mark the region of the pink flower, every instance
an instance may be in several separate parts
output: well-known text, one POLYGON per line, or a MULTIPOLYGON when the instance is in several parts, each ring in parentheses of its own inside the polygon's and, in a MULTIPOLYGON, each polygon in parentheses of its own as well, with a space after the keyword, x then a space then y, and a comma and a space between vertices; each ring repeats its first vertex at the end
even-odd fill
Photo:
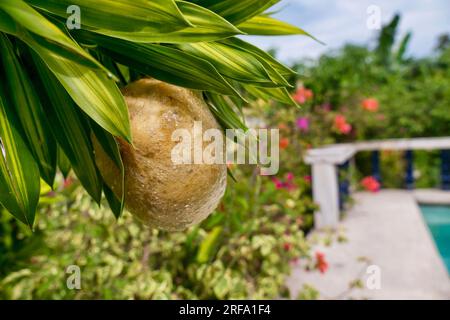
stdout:
POLYGON ((288 172, 286 175, 287 182, 288 180, 289 182, 293 180, 294 178, 294 176, 292 172, 288 172))
POLYGON ((309 100, 313 97, 313 93, 312 90, 304 88, 305 87, 301 87, 297 89, 297 90, 293 95, 293 99, 298 103, 302 104, 309 100))
POLYGON ((379 104, 377 100, 373 98, 367 98, 362 101, 362 105, 364 109, 370 112, 374 112, 378 111, 379 107, 379 104))
POLYGON ((309 130, 309 119, 306 117, 300 117, 296 120, 296 124, 297 128, 301 131, 306 132, 309 130))
POLYGON ((272 180, 275 185, 276 189, 283 189, 283 182, 281 181, 277 178, 273 178, 272 180))
POLYGON ((342 134, 348 134, 351 132, 352 128, 352 127, 347 121, 344 115, 336 115, 335 119, 334 120, 334 126, 337 131, 342 134))
POLYGON ((361 180, 361 184, 367 191, 374 192, 378 192, 380 189, 380 184, 373 176, 370 176, 366 177, 361 180))
POLYGON ((304 178, 305 182, 310 183, 311 183, 312 179, 313 178, 309 175, 308 175, 304 176, 304 178))
POLYGON ((297 187, 293 181, 294 180, 294 176, 293 173, 290 172, 286 174, 285 179, 284 181, 281 180, 277 178, 273 178, 272 181, 275 185, 276 189, 285 189, 289 191, 295 190, 297 187))

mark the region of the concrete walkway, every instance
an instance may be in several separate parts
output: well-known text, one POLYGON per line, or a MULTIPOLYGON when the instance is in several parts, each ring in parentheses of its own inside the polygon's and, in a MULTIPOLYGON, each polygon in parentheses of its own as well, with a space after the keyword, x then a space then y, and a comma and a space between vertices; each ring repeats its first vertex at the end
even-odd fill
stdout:
POLYGON ((450 279, 423 219, 413 193, 399 190, 384 190, 378 193, 354 193, 355 204, 342 220, 337 233, 315 231, 310 236, 312 240, 317 240, 314 250, 323 252, 329 265, 329 269, 324 275, 316 271, 305 271, 301 264, 294 270, 287 282, 294 299, 306 283, 318 289, 321 299, 450 299, 450 279), (336 238, 336 234, 343 233, 348 240, 344 242, 333 241, 331 246, 323 245, 330 236, 336 238), (380 289, 369 289, 367 284, 369 279, 376 285, 375 271, 380 270, 380 289), (371 265, 375 265, 375 269, 367 269, 371 265), (371 278, 368 271, 373 272, 371 278))

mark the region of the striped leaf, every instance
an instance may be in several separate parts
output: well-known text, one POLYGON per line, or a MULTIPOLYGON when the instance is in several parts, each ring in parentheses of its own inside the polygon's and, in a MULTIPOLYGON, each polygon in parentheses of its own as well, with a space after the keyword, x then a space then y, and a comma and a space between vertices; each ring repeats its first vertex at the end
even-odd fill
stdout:
POLYGON ((1 77, 0 90, 0 204, 19 220, 32 228, 34 223, 36 210, 39 199, 40 187, 40 180, 39 169, 29 149, 16 128, 18 121, 13 116, 13 111, 8 107, 9 103, 6 98, 6 93, 3 83, 7 80, 1 77))
POLYGON ((78 34, 86 41, 92 41, 99 45, 103 52, 112 57, 118 62, 141 72, 162 81, 193 89, 211 91, 227 95, 234 95, 239 96, 239 94, 218 72, 209 62, 175 48, 160 45, 150 44, 140 44, 106 37, 84 32, 78 34))
POLYGON ((177 31, 166 33, 159 33, 144 29, 136 32, 128 32, 106 29, 90 29, 93 31, 105 35, 130 41, 146 43, 152 42, 165 43, 185 43, 205 41, 213 41, 230 37, 235 35, 242 34, 240 30, 219 15, 207 9, 189 2, 181 1, 176 1, 177 4, 183 14, 192 26, 177 31))
POLYGON ((281 63, 274 58, 269 54, 263 50, 245 41, 235 37, 230 38, 219 41, 230 46, 236 47, 247 52, 260 59, 262 59, 268 63, 283 76, 286 77, 296 75, 296 72, 281 63))
POLYGON ((101 69, 107 72, 107 70, 76 43, 56 26, 22 0, 2 0, 0 3, 0 12, 4 11, 8 16, 6 23, 0 23, 1 31, 12 34, 27 42, 32 40, 39 41, 41 46, 45 46, 54 50, 59 50, 59 54, 93 67, 101 69), (16 25, 11 24, 14 21, 16 25))
POLYGON ((244 85, 245 90, 256 99, 260 98, 266 101, 270 101, 272 99, 276 100, 285 104, 299 107, 287 90, 286 88, 265 88, 248 85, 244 85))
POLYGON ((45 62, 68 93, 80 108, 88 115, 106 130, 112 134, 121 137, 131 143, 131 134, 128 114, 128 110, 123 97, 116 84, 103 73, 99 73, 90 68, 60 56, 34 42, 31 46, 45 62))
POLYGON ((226 44, 217 42, 211 42, 209 43, 199 43, 180 45, 179 48, 186 52, 208 61, 215 66, 218 71, 223 75, 230 78, 241 82, 252 83, 275 87, 281 86, 281 84, 273 81, 260 61, 255 57, 247 52, 236 47, 230 46, 226 44))
POLYGON ((158 34, 176 31, 190 26, 190 24, 185 18, 180 11, 173 0, 98 0, 94 1, 90 0, 24 0, 28 3, 38 8, 57 15, 65 19, 72 15, 68 11, 69 6, 74 5, 79 7, 80 11, 80 19, 83 26, 99 29, 112 30, 132 33, 144 30, 158 34))
POLYGON ((0 49, 2 62, 4 67, 2 71, 4 80, 6 78, 5 88, 9 94, 12 109, 17 114, 25 140, 28 144, 30 150, 39 165, 40 174, 46 183, 52 186, 54 181, 56 170, 56 143, 50 131, 48 122, 38 96, 27 74, 24 70, 25 65, 22 60, 18 58, 14 51, 12 44, 5 35, 0 34, 0 49))
POLYGON ((208 92, 206 95, 208 103, 212 112, 216 117, 219 121, 222 127, 226 129, 228 128, 233 129, 242 129, 246 131, 248 129, 244 122, 240 119, 236 111, 237 106, 233 109, 234 104, 226 97, 212 93, 208 92))
MULTIPOLYGON (((5 9, 4 4, 16 20, 22 21, 18 18, 25 14, 24 21, 27 21, 27 26, 39 30, 48 29, 49 35, 56 34, 58 38, 45 39, 36 35, 31 31, 21 28, 21 24, 16 23, 16 30, 20 30, 18 36, 33 49, 37 52, 80 108, 106 130, 112 134, 121 137, 131 143, 131 133, 128 115, 128 110, 123 97, 113 80, 111 73, 100 72, 92 67, 92 63, 87 63, 85 58, 80 59, 79 54, 75 56, 68 51, 54 43, 58 40, 67 39, 80 51, 96 63, 100 64, 60 30, 56 25, 52 24, 21 0, 16 1, 22 4, 16 8, 10 0, 5 0, 5 3, 0 2, 0 9, 5 9), (60 33, 65 36, 60 37, 60 33)), ((101 65, 102 69, 107 69, 101 65)))
POLYGON ((285 35, 304 35, 309 37, 323 44, 322 42, 317 39, 307 32, 300 28, 292 25, 288 23, 278 20, 267 15, 259 15, 261 16, 256 16, 240 24, 239 23, 239 28, 243 31, 249 34, 254 35, 280 36, 285 35))
POLYGON ((83 186, 95 201, 100 202, 102 189, 102 180, 95 164, 92 144, 90 138, 90 128, 85 116, 79 110, 52 73, 43 62, 36 54, 32 54, 32 59, 39 78, 35 82, 37 86, 41 89, 47 115, 52 125, 52 131, 62 150, 69 160, 72 168, 83 186))
POLYGON ((223 17, 229 21, 234 24, 238 24, 251 18, 263 12, 281 0, 194 0, 192 1, 211 10, 219 14, 223 17))

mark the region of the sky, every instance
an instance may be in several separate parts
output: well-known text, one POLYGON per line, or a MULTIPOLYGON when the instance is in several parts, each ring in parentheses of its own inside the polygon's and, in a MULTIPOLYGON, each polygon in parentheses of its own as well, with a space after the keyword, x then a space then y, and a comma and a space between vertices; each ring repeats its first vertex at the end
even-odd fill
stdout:
POLYGON ((438 35, 445 33, 450 33, 450 0, 283 0, 269 11, 280 10, 274 17, 300 27, 327 44, 322 45, 309 38, 302 36, 262 37, 248 36, 243 38, 264 49, 278 48, 277 58, 287 63, 292 62, 299 58, 315 58, 328 51, 338 49, 346 43, 363 44, 371 45, 376 37, 378 31, 367 26, 367 20, 373 18, 373 11, 367 13, 368 7, 375 6, 379 9, 382 25, 390 20, 397 11, 402 17, 399 28, 399 37, 411 30, 413 34, 407 54, 416 57, 421 57, 431 54, 435 46, 438 35))

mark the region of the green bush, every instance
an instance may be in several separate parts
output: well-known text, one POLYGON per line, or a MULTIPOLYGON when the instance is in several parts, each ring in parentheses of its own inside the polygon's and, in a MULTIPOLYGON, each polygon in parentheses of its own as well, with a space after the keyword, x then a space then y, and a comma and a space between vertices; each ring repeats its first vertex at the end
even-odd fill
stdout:
POLYGON ((0 298, 6 299, 212 299, 277 298, 288 294, 285 284, 285 277, 290 271, 292 261, 299 258, 309 260, 308 247, 302 228, 308 228, 306 222, 315 208, 300 200, 307 186, 299 187, 293 192, 276 189, 270 178, 254 175, 248 180, 239 170, 235 172, 238 182, 232 182, 221 207, 200 226, 194 227, 185 232, 171 233, 148 229, 127 214, 117 221, 108 209, 98 208, 87 195, 74 185, 63 189, 64 196, 52 192, 41 198, 39 221, 33 234, 23 228, 5 212, 1 213, 2 264, 0 286, 0 298), (66 285, 67 278, 66 269, 69 265, 78 265, 81 270, 81 290, 69 290, 66 285))

